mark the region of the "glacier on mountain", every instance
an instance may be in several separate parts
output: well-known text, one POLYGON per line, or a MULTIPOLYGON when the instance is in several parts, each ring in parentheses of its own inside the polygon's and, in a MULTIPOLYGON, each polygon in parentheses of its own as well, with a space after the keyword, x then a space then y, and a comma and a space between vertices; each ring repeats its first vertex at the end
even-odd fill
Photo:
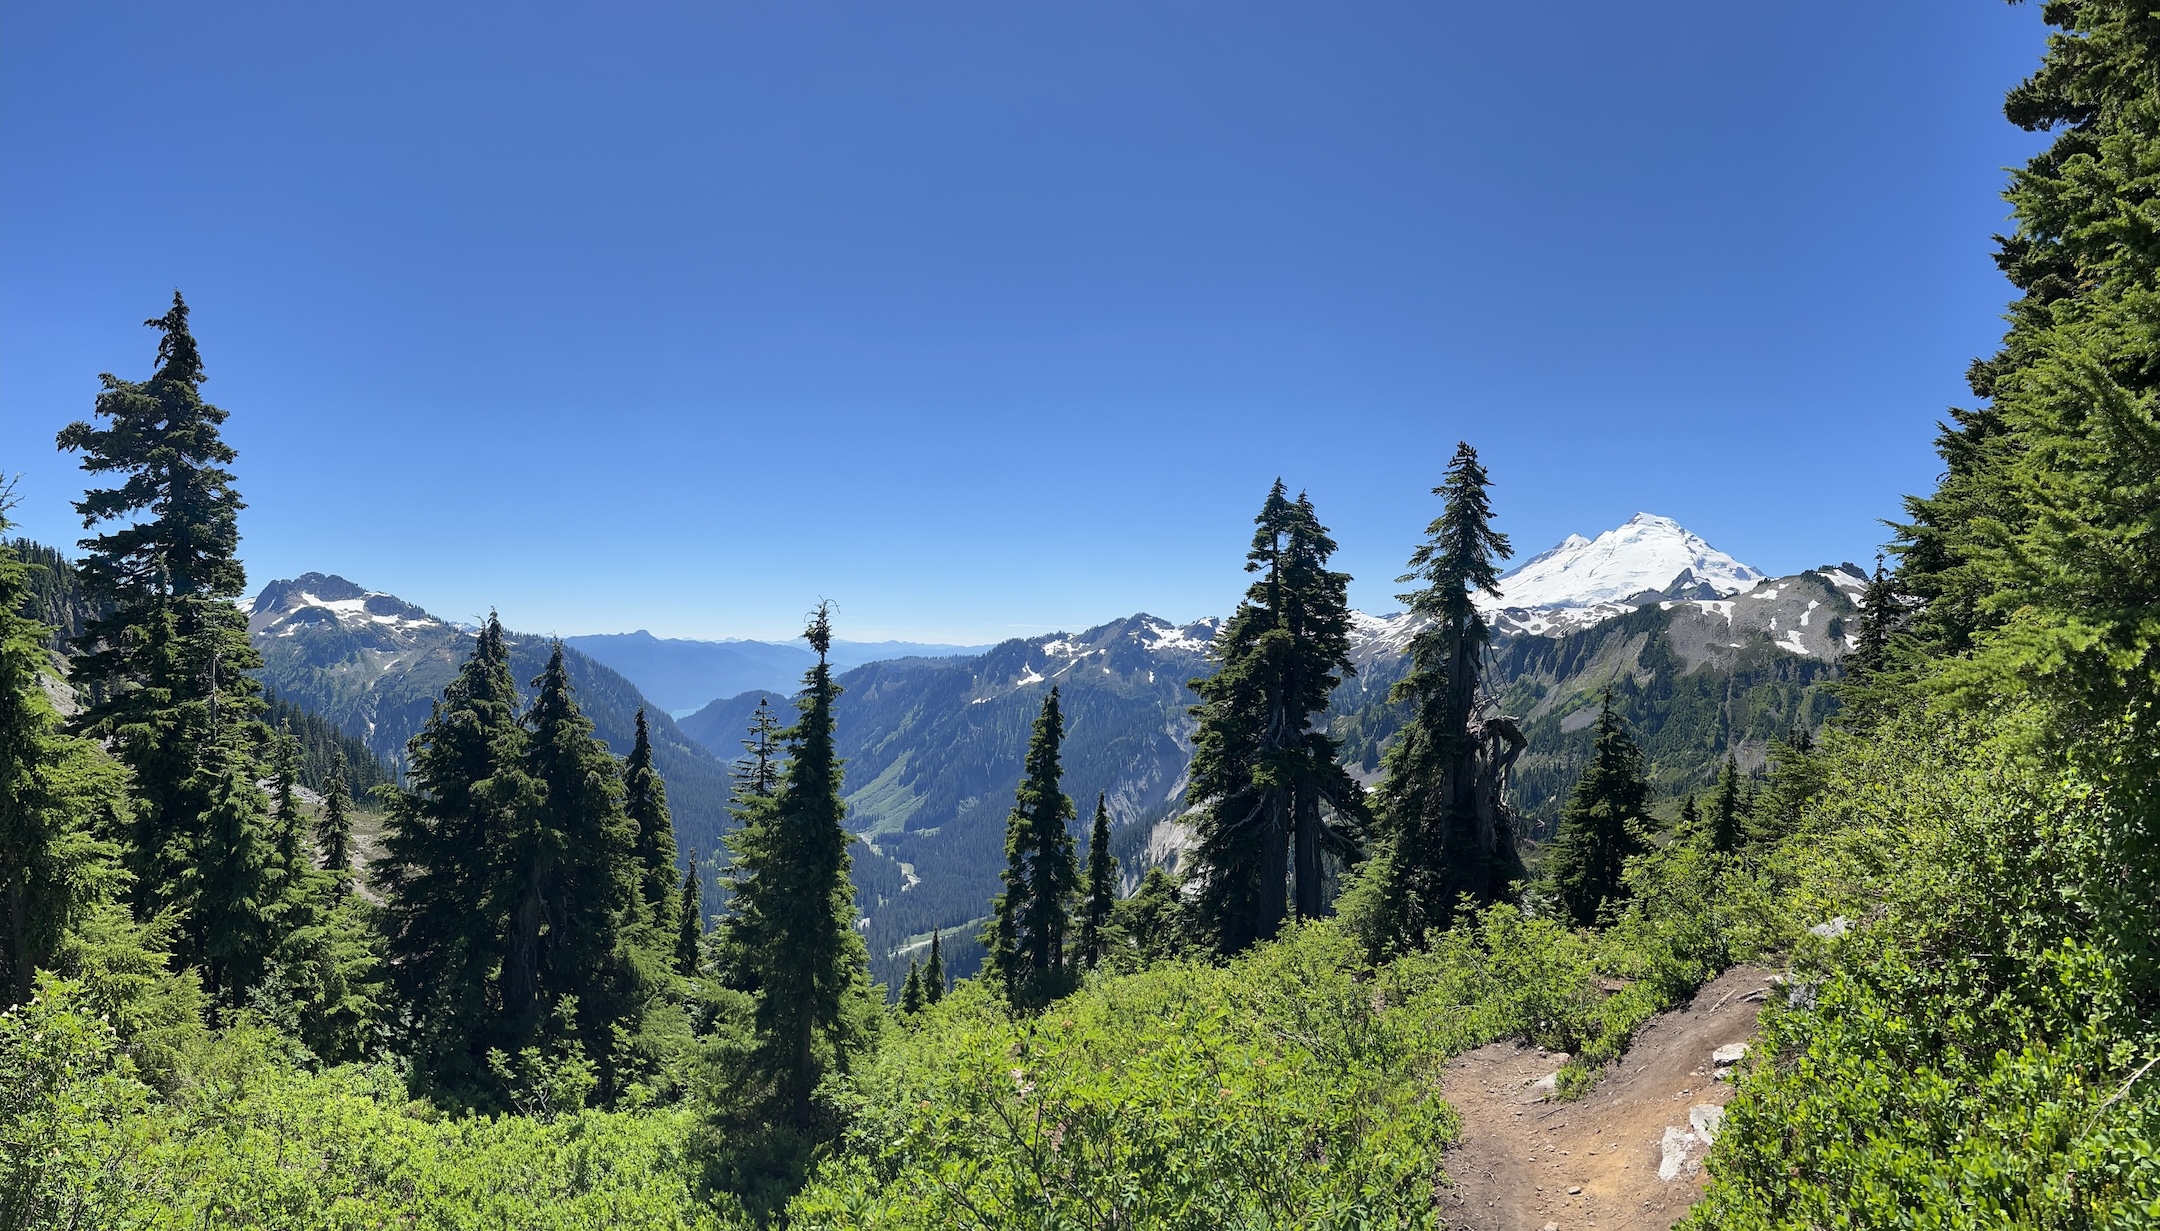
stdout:
POLYGON ((1664 590, 1688 572, 1694 582, 1727 597, 1752 589, 1766 575, 1714 547, 1670 518, 1639 512, 1626 523, 1589 540, 1576 533, 1500 578, 1500 595, 1480 595, 1480 606, 1490 610, 1584 607, 1624 602, 1650 591, 1664 590))

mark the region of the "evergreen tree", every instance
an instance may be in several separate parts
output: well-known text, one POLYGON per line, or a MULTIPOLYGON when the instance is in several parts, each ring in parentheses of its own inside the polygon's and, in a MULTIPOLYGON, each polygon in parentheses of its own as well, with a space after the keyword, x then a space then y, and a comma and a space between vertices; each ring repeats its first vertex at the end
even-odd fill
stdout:
POLYGON ((636 855, 643 904, 650 917, 657 921, 675 921, 679 913, 674 895, 677 849, 663 781, 655 769, 646 715, 642 705, 636 713, 634 746, 623 768, 626 812, 634 826, 636 855))
POLYGON ((474 642, 472 653, 408 748, 407 785, 389 797, 382 859, 373 870, 387 898, 384 920, 392 982, 408 1006, 409 1049, 419 1074, 440 1089, 470 1093, 485 1072, 480 1059, 497 1038, 495 970, 502 958, 504 924, 488 894, 499 847, 509 828, 500 780, 508 780, 523 759, 526 740, 503 627, 492 612, 474 642))
MULTIPOLYGON (((246 577, 237 559, 237 514, 243 505, 226 468, 236 457, 219 432, 227 413, 201 399, 204 368, 178 293, 168 314, 145 323, 161 332, 156 369, 145 383, 104 375, 93 413, 104 425, 76 421, 58 434, 61 449, 83 453, 83 470, 120 479, 116 487, 91 489, 75 505, 85 527, 125 523, 81 541, 80 581, 87 598, 103 607, 78 638, 70 675, 89 703, 76 721, 81 732, 106 741, 132 772, 135 803, 124 845, 137 911, 144 919, 170 906, 180 908, 182 952, 217 978, 246 978, 268 937, 241 937, 235 929, 260 928, 269 892, 259 881, 274 869, 257 851, 264 839, 263 795, 253 787, 262 701, 250 671, 262 665, 246 634, 246 617, 232 601, 244 593, 246 577), (188 892, 214 895, 201 901, 181 897, 188 892)), ((228 984, 219 990, 236 999, 246 987, 228 984)))
POLYGON ((1491 634, 1474 601, 1479 591, 1498 594, 1498 562, 1512 554, 1506 536, 1492 529, 1487 474, 1468 443, 1460 443, 1443 484, 1433 490, 1445 503, 1400 581, 1425 583, 1420 589, 1400 596, 1423 625, 1410 644, 1411 669, 1393 693, 1413 706, 1411 716, 1385 760, 1380 805, 1388 849, 1378 875, 1382 933, 1403 944, 1448 925, 1459 896, 1484 904, 1501 899, 1524 873, 1511 828, 1484 814, 1478 803, 1476 719, 1481 656, 1491 634))
POLYGON ((947 990, 947 981, 941 954, 940 933, 933 930, 931 938, 930 953, 924 972, 925 995, 927 1003, 935 1004, 941 1001, 947 990))
POLYGON ((1115 903, 1106 945, 1113 968, 1130 969, 1185 957, 1191 948, 1206 941, 1196 938, 1190 910, 1180 894, 1178 883, 1160 867, 1150 867, 1133 893, 1115 903))
POLYGON ((768 747, 755 748, 748 774, 743 826, 731 839, 736 858, 729 908, 731 938, 756 990, 756 1085, 770 1094, 760 1117, 806 1142, 814 1132, 812 1095, 826 1071, 846 1068, 858 1041, 852 1035, 848 1001, 867 996, 867 952, 853 926, 853 896, 848 877, 850 836, 842 826, 841 767, 833 743, 833 704, 839 693, 827 658, 832 640, 828 606, 820 605, 804 635, 817 655, 798 703, 801 719, 782 734, 787 758, 774 795, 758 794, 775 764, 768 747))
POLYGON ((1005 889, 992 901, 992 921, 985 932, 986 964, 1008 1002, 1017 1010, 1035 1011, 1069 991, 1073 982, 1067 945, 1072 901, 1079 891, 1079 871, 1068 823, 1076 816, 1071 799, 1062 792, 1060 750, 1064 729, 1058 688, 1053 685, 1034 724, 1015 804, 1009 815, 1006 842, 1007 867, 1001 877, 1005 889))
POLYGON ((1730 752, 1719 778, 1710 816, 1711 823, 1709 836, 1712 849, 1721 853, 1730 853, 1738 849, 1741 840, 1743 819, 1740 776, 1735 755, 1730 752))
MULTIPOLYGON (((761 696, 741 745, 746 754, 732 763, 733 792, 730 811, 739 825, 736 835, 724 840, 732 857, 724 873, 731 896, 751 872, 743 863, 743 833, 759 826, 768 832, 775 823, 774 814, 781 782, 783 729, 767 700, 761 696)), ((732 907, 719 916, 710 945, 715 971, 724 985, 753 995, 758 989, 757 971, 739 940, 737 922, 738 914, 732 907)))
POLYGON ((1190 685, 1203 701, 1192 710, 1199 722, 1187 798, 1196 808, 1196 843, 1191 855, 1199 891, 1198 909, 1221 952, 1231 953, 1274 935, 1291 907, 1291 885, 1299 917, 1315 917, 1326 910, 1324 856, 1346 861, 1356 858, 1366 809, 1362 790, 1336 762, 1337 744, 1313 722, 1349 671, 1348 575, 1326 570, 1335 547, 1305 496, 1292 502, 1278 479, 1263 504, 1245 570, 1259 576, 1212 645, 1217 673, 1190 685))
POLYGON ((899 1008, 902 1013, 911 1016, 921 1010, 924 1004, 924 993, 920 965, 911 959, 907 977, 903 985, 899 1001, 899 1008))
POLYGON ((1760 842, 1774 841, 1797 831, 1808 807, 1827 785, 1827 770, 1816 753, 1812 734, 1805 725, 1795 725, 1773 750, 1765 806, 1748 816, 1747 835, 1750 840, 1760 842))
POLYGON ((702 940, 704 935, 701 894, 696 859, 693 853, 680 890, 678 923, 674 957, 676 972, 686 976, 693 976, 699 973, 702 940))
POLYGON ((1088 969, 1096 968, 1104 954, 1105 934, 1117 898, 1118 882, 1118 865, 1109 848, 1109 819, 1105 793, 1099 793, 1088 849, 1084 904, 1080 921, 1079 954, 1088 969))
POLYGON ((347 762, 340 748, 334 755, 331 769, 324 785, 323 806, 316 825, 316 840, 324 868, 334 877, 334 894, 341 898, 349 891, 352 881, 352 824, 348 811, 347 762))
POLYGON ((273 863, 271 891, 276 898, 284 899, 298 892, 305 871, 312 866, 304 850, 304 821, 297 797, 299 748, 288 727, 281 726, 274 736, 271 772, 272 809, 269 834, 273 863))
MULTIPOLYGON (((0 911, 4 911, 5 945, 0 947, 0 1007, 22 1003, 32 995, 36 970, 54 968, 67 937, 111 901, 126 884, 118 845, 108 836, 121 830, 128 810, 125 773, 90 740, 68 735, 39 678, 46 672, 47 626, 21 615, 31 590, 30 571, 16 551, 0 545, 0 911)), ((6 530, 10 492, 0 483, 0 533, 6 530)))
POLYGON ((1639 749, 1616 715, 1608 692, 1595 732, 1592 760, 1563 809, 1560 830, 1547 867, 1561 904, 1578 926, 1594 926, 1606 905, 1624 900, 1627 891, 1623 875, 1626 860, 1645 852, 1648 790, 1639 749))
POLYGON ((560 1046, 570 1040, 545 1037, 550 1026, 568 1015, 562 1006, 575 996, 577 1042, 601 1061, 603 1087, 612 1090, 611 1033, 617 1025, 632 1029, 640 1001, 625 934, 633 922, 640 866, 632 823, 625 814, 617 764, 575 702, 560 643, 555 644, 543 676, 531 682, 537 693, 527 719, 528 735, 518 773, 504 775, 513 799, 494 863, 487 910, 507 923, 501 959, 501 1007, 509 1037, 521 1047, 543 1040, 560 1046))
POLYGON ((202 750, 200 768, 183 786, 190 797, 204 801, 193 859, 182 876, 183 899, 194 925, 194 951, 200 961, 206 987, 231 1007, 239 1007, 260 979, 277 939, 282 915, 276 852, 264 833, 265 794, 253 783, 248 750, 223 741, 202 750))
POLYGON ((1890 641, 1900 625, 1901 612, 1894 580, 1886 573, 1882 556, 1878 554, 1873 576, 1863 590, 1858 611, 1854 646, 1844 657, 1842 665, 1846 678, 1855 683, 1864 682, 1888 666, 1890 641))
POLYGON ((753 714, 748 736, 741 741, 746 756, 736 759, 732 768, 739 799, 771 799, 779 793, 780 781, 782 728, 766 699, 762 697, 753 714))
POLYGON ((1701 820, 1696 793, 1691 792, 1684 798, 1679 817, 1679 824, 1683 833, 1691 835, 1699 825, 1701 820))
MULTIPOLYGON (((2039 69, 2009 94, 2005 114, 2028 131, 2054 131, 2054 142, 2017 172, 2007 193, 2018 227, 2000 242, 1997 263, 2019 292, 2000 351, 1968 369, 1971 391, 1986 405, 1953 411, 1936 442, 1945 470, 1933 494, 1906 500, 1911 523, 1899 528, 1899 588, 1920 602, 1908 629, 1923 650, 1970 659, 1940 673, 1939 689, 1972 705, 2008 693, 2056 705, 2072 744, 2106 760, 2119 745, 2140 780, 2144 809, 2160 795, 2160 642, 2160 463, 2160 368, 2154 365, 2147 290, 2160 274, 2160 253, 2123 237, 2147 223, 2157 194, 2145 169, 2160 152, 2160 138, 2146 118, 2160 102, 2149 13, 2133 5, 2090 0, 2043 7, 2042 19, 2059 28, 2039 69)), ((2150 835, 2131 846, 2153 850, 2150 835)))

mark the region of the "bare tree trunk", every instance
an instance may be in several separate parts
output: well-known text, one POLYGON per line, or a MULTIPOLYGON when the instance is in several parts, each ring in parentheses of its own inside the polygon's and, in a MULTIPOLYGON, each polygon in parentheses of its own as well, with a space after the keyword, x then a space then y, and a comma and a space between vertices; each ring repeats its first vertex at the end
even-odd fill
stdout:
POLYGON ((1287 879, 1290 850, 1290 791, 1283 786, 1268 790, 1265 808, 1265 826, 1261 837, 1257 911, 1255 940, 1268 940, 1278 934, 1288 909, 1287 879))
POLYGON ((1296 912, 1300 920, 1319 918, 1325 908, 1321 844, 1321 824, 1318 797, 1312 790, 1306 789, 1294 792, 1294 879, 1296 912))

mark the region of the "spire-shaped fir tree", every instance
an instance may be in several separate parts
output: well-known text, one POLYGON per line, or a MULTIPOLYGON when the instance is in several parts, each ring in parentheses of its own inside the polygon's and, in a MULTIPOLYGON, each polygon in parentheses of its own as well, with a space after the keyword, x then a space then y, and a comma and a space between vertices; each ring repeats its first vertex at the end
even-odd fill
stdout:
POLYGON ((276 939, 279 902, 276 852, 263 831, 268 799, 251 779, 249 751, 223 741, 205 750, 198 774, 184 786, 191 796, 205 801, 193 857, 182 881, 182 901, 191 920, 206 988, 231 1007, 244 1005, 247 992, 258 983, 276 939))
POLYGON ((323 805, 315 829, 316 842, 324 869, 334 878, 334 894, 342 898, 350 889, 353 877, 352 860, 352 823, 349 811, 348 765, 342 749, 335 749, 329 774, 324 782, 323 805))
POLYGON ((687 977, 699 974, 704 927, 701 891, 696 857, 694 853, 689 857, 687 870, 679 892, 676 936, 673 957, 676 972, 687 977))
POLYGON ((1071 799, 1062 792, 1060 751, 1064 728, 1058 687, 1050 688, 1032 730, 1014 806, 1009 815, 1005 847, 1007 866, 1001 877, 1004 888, 992 901, 992 920, 984 934, 986 965, 1009 1004, 1019 1011, 1035 1011, 1071 990, 1073 980, 1068 951, 1071 905, 1081 885, 1069 823, 1076 815, 1071 799))
POLYGON ((1722 853, 1737 851, 1742 839, 1742 825, 1744 817, 1741 784, 1736 755, 1729 752, 1718 781, 1709 816, 1709 842, 1712 850, 1722 853))
POLYGON ((287 723, 281 723, 273 739, 271 786, 272 807, 269 830, 272 853, 272 894, 281 899, 298 892, 312 863, 306 853, 305 822, 296 792, 299 772, 299 746, 287 723))
POLYGON ((1411 704, 1411 716, 1385 761, 1379 802, 1388 849, 1372 875, 1379 877, 1380 934, 1394 944, 1412 943, 1449 924, 1458 896, 1483 904, 1500 899, 1525 872, 1510 828, 1479 805, 1478 734, 1471 729, 1479 706, 1480 661, 1491 633, 1474 600, 1480 592, 1498 594, 1498 566, 1512 553, 1506 536, 1493 529, 1488 476, 1469 444, 1460 442, 1442 485, 1433 490, 1445 503, 1400 581, 1423 584, 1401 598, 1423 625, 1410 644, 1411 669, 1392 694, 1411 704))
POLYGON ((505 921, 489 891, 499 847, 509 827, 505 786, 523 760, 526 742, 504 629, 492 611, 475 639, 471 654, 408 746, 406 785, 389 797, 383 857, 371 870, 387 896, 384 918, 391 979, 408 1009, 405 1042, 423 1079, 446 1093, 471 1096, 486 1079, 481 1057, 500 1040, 493 975, 502 958, 505 921))
POLYGON ((1337 684, 1349 672, 1347 576, 1324 567, 1336 547, 1304 496, 1292 501, 1278 478, 1264 502, 1245 569, 1259 575, 1210 648, 1219 665, 1214 675, 1190 684, 1203 701, 1192 709, 1199 722, 1187 796, 1197 812, 1192 876, 1199 886, 1196 908, 1222 952, 1233 953, 1274 935, 1291 907, 1291 885, 1299 915, 1309 917, 1325 910, 1325 854, 1346 861, 1356 856, 1366 809, 1362 789, 1336 762, 1336 743, 1314 724, 1337 684))
POLYGON ((1863 681, 1883 669, 1888 663, 1890 639, 1897 630, 1900 614, 1895 581, 1886 571, 1883 556, 1878 553, 1873 574, 1862 591, 1855 624, 1854 645, 1841 664, 1847 677, 1857 682, 1863 681))
POLYGON ((929 956, 924 971, 925 998, 928 1004, 940 1003, 947 990, 948 983, 941 952, 941 933, 933 929, 931 937, 929 956))
POLYGON ((1099 793, 1088 848, 1083 907, 1081 911, 1078 946, 1080 959, 1089 970, 1095 968, 1103 957, 1106 945, 1106 933, 1116 901, 1118 885, 1118 864, 1110 850, 1109 817, 1105 793, 1099 793))
POLYGON ((634 847, 642 905, 650 918, 665 925, 676 923, 679 912, 675 894, 676 842, 664 784, 653 763, 653 754, 645 710, 642 706, 636 711, 634 746, 623 767, 626 812, 634 829, 634 847))
MULTIPOLYGON (((269 887, 234 878, 269 877, 274 867, 256 852, 266 829, 254 751, 262 741, 260 688, 250 673, 262 663, 246 636, 246 615, 233 603, 245 590, 245 574, 237 559, 239 498, 228 467, 236 456, 219 431, 228 414, 200 397, 205 374, 184 301, 176 291, 170 311, 145 323, 160 332, 155 371, 144 383, 103 375, 92 422, 75 422, 58 434, 61 449, 83 453, 82 469, 118 479, 117 486, 91 489, 75 505, 85 528, 112 527, 81 542, 80 580, 85 595, 102 609, 75 641, 70 676, 88 704, 76 720, 78 730, 106 741, 132 772, 135 801, 125 845, 137 913, 144 918, 178 906, 183 960, 204 962, 228 980, 260 965, 241 950, 263 951, 268 937, 238 937, 247 915, 261 920, 269 887), (214 924, 197 907, 221 912, 214 924)), ((245 987, 221 988, 235 998, 245 987)))
POLYGON ((567 1045, 569 1039, 555 1038, 567 999, 576 997, 576 1039, 600 1064, 603 1093, 613 1090, 612 1028, 631 1027, 642 1002, 625 935, 634 920, 639 867, 631 821, 625 814, 617 764, 578 707, 558 641, 542 676, 531 682, 537 693, 527 718, 525 749, 516 774, 508 774, 514 799, 494 864, 488 912, 507 921, 500 976, 501 1005, 510 1038, 519 1045, 567 1045))
POLYGON ((854 927, 853 891, 848 878, 852 837, 843 827, 842 772, 834 743, 834 702, 839 694, 828 659, 831 643, 830 608, 821 604, 804 635, 817 656, 797 704, 802 717, 783 733, 785 764, 781 766, 766 732, 755 729, 738 812, 744 824, 731 838, 735 859, 729 905, 731 946, 754 988, 758 1052, 752 1064, 763 1107, 743 1110, 807 1143, 813 1130, 812 1094, 827 1070, 846 1067, 860 1041, 853 1036, 849 1001, 867 998, 867 952, 854 927), (762 793, 777 778, 778 791, 762 793))
POLYGON ((1604 908, 1625 898, 1624 862, 1648 849, 1646 837, 1648 786, 1644 777, 1640 751, 1615 712, 1609 691, 1596 726, 1591 762, 1563 808, 1560 830, 1546 868, 1562 907, 1578 926, 1595 926, 1604 908))
POLYGON ((925 1004, 920 964, 911 959, 908 972, 899 997, 898 1007, 903 1014, 911 1016, 921 1010, 925 1004))
MULTIPOLYGON (((766 698, 761 697, 752 715, 745 737, 740 742, 745 754, 731 763, 732 795, 729 809, 738 824, 737 834, 724 839, 730 858, 722 869, 730 901, 752 872, 745 864, 743 833, 760 826, 770 829, 777 804, 784 751, 781 742, 783 729, 766 698)), ((758 988, 756 968, 738 941, 739 912, 732 907, 718 915, 709 948, 717 977, 729 988, 754 994, 758 988)))

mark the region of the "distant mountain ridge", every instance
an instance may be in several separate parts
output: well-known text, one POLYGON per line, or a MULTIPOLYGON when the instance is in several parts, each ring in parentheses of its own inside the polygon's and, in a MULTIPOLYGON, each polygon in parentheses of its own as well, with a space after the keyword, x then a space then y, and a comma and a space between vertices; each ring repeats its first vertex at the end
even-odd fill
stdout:
MULTIPOLYGON (((875 975, 895 979, 932 928, 964 930, 946 943, 958 970, 973 969, 972 926, 997 888, 1005 820, 1020 773, 1029 722, 1053 683, 1064 693, 1066 789, 1085 818, 1097 790, 1106 793, 1114 820, 1113 845, 1129 882, 1150 865, 1174 861, 1187 839, 1180 822, 1195 698, 1185 681, 1208 673, 1216 619, 1182 625, 1141 614, 1086 630, 1009 641, 978 655, 867 664, 841 674, 835 718, 848 789, 848 825, 900 872, 863 899, 875 975)), ((1517 801, 1536 832, 1547 829, 1587 750, 1588 728, 1605 686, 1651 750, 1659 785, 1673 791, 1701 782, 1730 745, 1751 765, 1791 724, 1820 722, 1861 577, 1850 565, 1771 581, 1665 519, 1644 516, 1594 541, 1577 536, 1542 555, 1541 607, 1491 606, 1496 635, 1490 687, 1505 711, 1523 718, 1533 745, 1517 768, 1517 801)), ((1350 656, 1357 671, 1338 691, 1322 721, 1344 742, 1344 761, 1370 781, 1405 714, 1386 694, 1405 671, 1416 619, 1355 612, 1350 656)), ((720 757, 732 754, 761 698, 783 711, 793 687, 721 698, 681 720, 682 731, 720 757)))
MULTIPOLYGON (((1031 723, 1052 684, 1064 691, 1066 788, 1084 818, 1101 791, 1114 816, 1113 845, 1129 882, 1151 865, 1174 862, 1186 839, 1180 820, 1193 725, 1189 681, 1213 671, 1209 651, 1219 620, 1176 623, 1142 613, 1082 631, 1011 640, 989 648, 854 643, 841 649, 836 734, 846 766, 848 826, 861 836, 853 873, 876 978, 893 983, 933 927, 945 931, 950 968, 965 974, 979 957, 971 938, 1003 866, 1003 835, 1031 723), (891 649, 963 651, 847 664, 842 654, 891 649)), ((1532 744, 1517 767, 1515 797, 1534 834, 1547 831, 1588 750, 1588 727, 1606 687, 1646 747, 1658 786, 1670 792, 1701 786, 1729 749, 1758 766, 1771 739, 1823 717, 1863 575, 1851 564, 1770 580, 1669 521, 1645 514, 1594 540, 1575 535, 1507 576, 1531 578, 1486 607, 1495 635, 1488 686, 1503 710, 1522 719, 1532 744), (1552 600, 1534 607, 1511 602, 1526 595, 1552 600)), ((573 680, 602 737, 624 752, 635 707, 650 699, 656 749, 684 848, 711 853, 729 827, 726 766, 761 698, 788 723, 808 648, 756 642, 675 642, 641 633, 565 639, 573 680), (672 701, 667 682, 727 680, 734 669, 763 671, 762 683, 716 698, 676 722, 632 670, 672 701)), ((264 587, 249 623, 274 688, 358 735, 394 762, 470 648, 470 633, 401 600, 332 575, 310 574, 264 587)), ((1386 694, 1406 670, 1414 617, 1352 614, 1352 675, 1323 716, 1351 769, 1370 780, 1405 714, 1386 694)), ((548 640, 516 634, 512 661, 521 684, 540 672, 548 640)))
MULTIPOLYGON (((564 642, 629 678, 650 701, 674 714, 684 714, 716 698, 757 690, 791 693, 815 659, 806 643, 732 639, 719 641, 661 638, 641 629, 632 633, 564 637, 564 642)), ((909 657, 936 657, 983 652, 988 646, 963 646, 893 641, 871 642, 835 641, 828 659, 837 670, 845 670, 866 662, 909 657)))
MULTIPOLYGON (((249 637, 264 656, 263 680, 280 696, 363 740, 376 754, 401 771, 406 763, 406 743, 427 719, 437 698, 471 652, 472 633, 390 594, 366 589, 335 574, 312 573, 266 584, 250 608, 249 637)), ((656 765, 667 787, 679 843, 685 851, 713 852, 733 823, 727 811, 730 786, 726 765, 678 729, 671 718, 618 673, 567 645, 564 658, 581 708, 617 756, 627 754, 634 739, 634 714, 646 705, 656 765)), ((522 692, 543 672, 552 646, 551 639, 514 632, 509 637, 512 672, 522 692)), ((709 882, 716 867, 709 858, 703 862, 709 882)))
MULTIPOLYGON (((1106 794, 1129 879, 1137 877, 1154 828, 1181 811, 1192 721, 1187 681, 1213 670, 1206 653, 1216 627, 1214 620, 1181 625, 1143 614, 1081 631, 1008 641, 977 655, 874 662, 840 673, 835 736, 846 765, 847 825, 900 872, 887 880, 857 857, 875 978, 904 976, 906 946, 982 915, 1003 864, 1004 831, 1032 723, 1050 686, 1060 686, 1067 725, 1064 786, 1085 817, 1099 792, 1106 794)), ((753 692, 716 701, 682 720, 682 730, 719 756, 733 753, 759 700, 768 700, 790 722, 786 693, 753 692)), ((980 955, 970 935, 947 939, 947 962, 957 975, 971 971, 980 955)))

